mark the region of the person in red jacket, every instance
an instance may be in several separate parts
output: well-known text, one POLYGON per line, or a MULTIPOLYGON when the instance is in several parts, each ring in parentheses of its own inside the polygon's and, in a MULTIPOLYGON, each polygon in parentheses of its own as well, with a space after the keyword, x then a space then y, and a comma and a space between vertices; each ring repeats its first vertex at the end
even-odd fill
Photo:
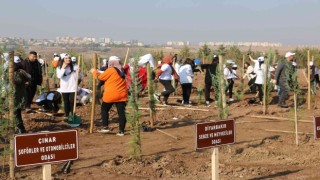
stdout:
MULTIPOLYGON (((138 74, 138 78, 140 82, 141 86, 141 93, 147 86, 147 70, 146 68, 142 66, 138 66, 139 70, 138 74)), ((133 65, 134 59, 132 58, 128 61, 130 61, 130 63, 125 65, 124 68, 126 75, 126 86, 129 90, 132 81, 131 74, 133 70, 133 65)))

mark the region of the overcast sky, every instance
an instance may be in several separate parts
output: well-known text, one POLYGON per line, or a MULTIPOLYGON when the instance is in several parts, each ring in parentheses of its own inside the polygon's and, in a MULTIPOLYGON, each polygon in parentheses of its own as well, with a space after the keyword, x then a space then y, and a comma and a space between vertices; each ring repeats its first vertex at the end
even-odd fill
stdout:
POLYGON ((13 36, 27 38, 53 38, 57 36, 88 37, 110 37, 116 40, 124 40, 137 39, 147 43, 163 43, 170 40, 190 41, 196 43, 202 41, 257 41, 280 42, 289 45, 320 45, 320 0, 0 0, 0 36, 13 36))

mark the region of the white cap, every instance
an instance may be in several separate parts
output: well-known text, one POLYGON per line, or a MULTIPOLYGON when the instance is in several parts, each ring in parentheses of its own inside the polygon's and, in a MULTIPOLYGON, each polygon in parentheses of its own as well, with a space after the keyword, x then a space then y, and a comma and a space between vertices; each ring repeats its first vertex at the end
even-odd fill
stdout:
POLYGON ((291 56, 293 56, 297 53, 287 52, 285 55, 286 59, 287 58, 291 56))
POLYGON ((140 57, 139 62, 138 60, 138 65, 140 66, 144 66, 145 64, 150 63, 150 67, 152 67, 153 69, 155 62, 154 64, 154 59, 152 55, 153 54, 147 54, 145 55, 140 57))
POLYGON ((60 53, 60 58, 63 59, 64 59, 64 58, 67 54, 66 53, 62 53, 61 55, 60 53))
POLYGON ((59 54, 55 53, 54 52, 54 56, 57 56, 59 54))
POLYGON ((59 61, 59 57, 54 57, 53 61, 54 60, 55 61, 59 61))
POLYGON ((76 57, 71 57, 71 61, 74 62, 76 62, 76 57))
POLYGON ((110 56, 109 58, 109 62, 112 61, 120 61, 120 58, 116 56, 110 56))
POLYGON ((102 63, 103 61, 103 64, 107 64, 108 60, 107 59, 103 59, 102 63))
POLYGON ((232 60, 227 60, 226 63, 229 64, 234 64, 234 61, 232 60))
POLYGON ((3 53, 3 57, 5 61, 8 61, 9 59, 9 53, 3 53))
POLYGON ((293 61, 292 64, 293 66, 297 66, 297 63, 293 61))
POLYGON ((310 66, 313 66, 314 64, 314 62, 312 60, 310 63, 310 66))
POLYGON ((22 61, 21 60, 18 56, 14 56, 14 63, 18 63, 22 61))
POLYGON ((262 56, 257 59, 259 62, 262 62, 266 59, 262 56))
POLYGON ((42 59, 38 59, 38 62, 42 65, 44 65, 44 60, 42 59))

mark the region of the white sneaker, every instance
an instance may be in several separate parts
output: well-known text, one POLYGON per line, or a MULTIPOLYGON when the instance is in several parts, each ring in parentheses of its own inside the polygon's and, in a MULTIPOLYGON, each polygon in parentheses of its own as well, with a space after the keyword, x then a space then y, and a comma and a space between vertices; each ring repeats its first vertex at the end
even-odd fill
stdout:
POLYGON ((230 97, 229 102, 233 102, 235 100, 231 98, 230 97))
POLYGON ((208 101, 207 100, 205 104, 207 104, 205 105, 209 107, 210 106, 210 102, 208 101))
POLYGON ((154 97, 156 101, 160 102, 160 96, 156 94, 154 94, 154 97))
POLYGON ((111 131, 110 128, 106 127, 108 128, 103 128, 97 131, 100 133, 109 133, 111 131))
POLYGON ((123 137, 124 136, 124 132, 119 132, 115 135, 118 136, 123 137))

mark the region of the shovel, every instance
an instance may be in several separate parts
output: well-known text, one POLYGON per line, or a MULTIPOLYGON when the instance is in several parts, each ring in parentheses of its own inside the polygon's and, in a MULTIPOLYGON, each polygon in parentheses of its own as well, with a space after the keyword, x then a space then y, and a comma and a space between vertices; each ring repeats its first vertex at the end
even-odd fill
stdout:
POLYGON ((80 126, 81 122, 81 117, 76 115, 76 107, 77 99, 78 85, 79 69, 79 62, 78 60, 78 64, 76 72, 76 87, 74 101, 73 114, 68 117, 68 121, 67 121, 70 126, 72 127, 76 127, 80 126))

